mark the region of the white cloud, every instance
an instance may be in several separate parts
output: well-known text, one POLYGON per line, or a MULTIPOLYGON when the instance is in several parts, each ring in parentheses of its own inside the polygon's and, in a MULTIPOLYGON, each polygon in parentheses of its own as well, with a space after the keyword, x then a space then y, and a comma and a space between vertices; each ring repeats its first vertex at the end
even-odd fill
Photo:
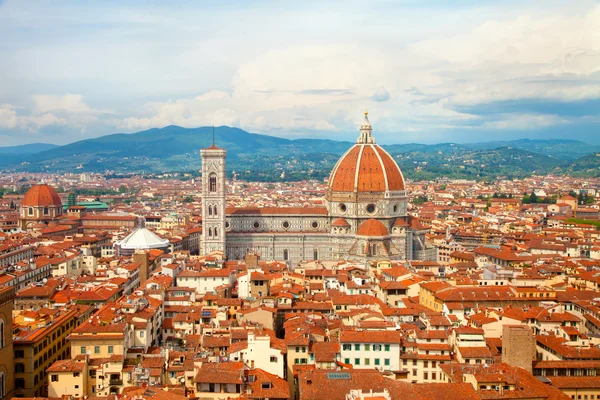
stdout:
POLYGON ((88 113, 92 111, 91 107, 83 102, 83 96, 76 94, 68 94, 60 96, 54 95, 37 94, 33 96, 33 112, 36 114, 41 114, 53 111, 62 111, 70 113, 88 113))
POLYGON ((67 94, 63 96, 37 94, 32 96, 32 101, 33 105, 30 113, 19 113, 17 110, 23 111, 23 107, 19 107, 9 104, 0 105, 0 128, 15 129, 36 133, 42 128, 49 126, 64 125, 80 129, 82 133, 85 132, 86 127, 92 123, 98 121, 99 116, 107 111, 95 110, 85 103, 84 104, 82 95, 67 94))
MULTIPOLYGON (((84 10, 82 19, 61 7, 51 8, 46 16, 12 1, 9 12, 16 12, 21 20, 54 28, 53 40, 16 43, 0 70, 0 86, 7 83, 20 94, 19 79, 69 87, 86 87, 93 94, 33 95, 30 111, 0 106, 0 125, 8 129, 23 128, 34 131, 44 126, 60 124, 107 134, 117 128, 131 131, 174 124, 189 127, 208 125, 233 125, 248 130, 286 136, 345 135, 357 128, 364 108, 369 109, 376 136, 389 132, 418 132, 422 134, 475 126, 493 130, 532 129, 571 123, 571 119, 523 110, 511 114, 501 108, 492 116, 476 115, 473 106, 494 102, 528 99, 584 100, 600 98, 600 5, 584 2, 567 7, 546 1, 534 4, 484 5, 472 8, 398 4, 377 2, 366 9, 360 4, 326 4, 291 11, 265 5, 257 9, 222 10, 186 9, 185 14, 170 7, 109 13, 112 6, 84 10), (119 115, 103 110, 97 104, 117 104, 119 115), (442 10, 445 18, 434 26, 429 17, 442 10), (207 23, 196 24, 201 11, 207 23), (43 61, 45 68, 36 68, 43 61), (82 32, 74 38, 72 32, 82 32)), ((0 96, 2 103, 25 104, 28 100, 16 101, 0 96)), ((15 18, 0 15, 5 27, 15 18)))
POLYGON ((126 118, 121 126, 129 130, 140 129, 145 129, 153 127, 160 127, 170 125, 178 125, 186 127, 193 127, 211 125, 224 125, 237 126, 239 123, 239 118, 235 111, 229 108, 231 101, 231 97, 227 92, 219 91, 212 91, 193 98, 179 99, 175 101, 148 103, 144 106, 145 114, 150 115, 145 117, 134 117, 126 118))
POLYGON ((17 129, 35 132, 45 126, 52 125, 67 124, 66 120, 58 117, 50 113, 27 115, 17 115, 17 107, 7 104, 0 105, 0 128, 17 129))
POLYGON ((568 123, 567 119, 555 115, 539 114, 511 114, 507 115, 503 115, 501 119, 494 121, 488 121, 484 122, 481 128, 499 130, 527 130, 536 129, 568 123))
POLYGON ((429 59, 434 66, 430 72, 443 78, 442 82, 434 85, 420 84, 420 88, 431 93, 452 93, 450 102, 454 104, 475 104, 495 101, 538 98, 573 101, 600 97, 600 80, 592 74, 600 72, 600 6, 595 6, 583 15, 567 16, 560 15, 534 16, 524 16, 502 21, 492 20, 482 23, 471 32, 444 38, 439 38, 417 42, 409 46, 409 50, 422 57, 429 59))
POLYGON ((16 111, 14 106, 7 104, 0 104, 0 128, 14 129, 18 123, 18 119, 16 111))

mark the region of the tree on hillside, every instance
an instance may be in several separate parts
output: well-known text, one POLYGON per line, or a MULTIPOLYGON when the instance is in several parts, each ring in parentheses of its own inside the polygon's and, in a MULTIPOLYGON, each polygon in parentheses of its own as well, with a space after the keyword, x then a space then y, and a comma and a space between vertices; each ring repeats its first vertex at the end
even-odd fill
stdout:
POLYGON ((532 191, 530 197, 530 202, 531 204, 535 204, 538 203, 538 197, 535 193, 535 191, 532 191))

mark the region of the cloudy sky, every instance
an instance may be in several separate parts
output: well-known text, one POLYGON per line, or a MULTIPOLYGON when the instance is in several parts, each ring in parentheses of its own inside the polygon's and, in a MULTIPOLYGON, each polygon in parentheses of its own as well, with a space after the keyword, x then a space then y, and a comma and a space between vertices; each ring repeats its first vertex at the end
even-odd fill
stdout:
POLYGON ((254 132, 292 138, 313 137, 355 140, 363 110, 367 109, 379 143, 434 142, 468 142, 522 138, 572 138, 600 144, 600 3, 596 1, 452 1, 448 0, 292 1, 70 1, 0 0, 0 146, 38 142, 65 143, 117 132, 131 132, 174 124, 188 127, 230 125, 254 132))

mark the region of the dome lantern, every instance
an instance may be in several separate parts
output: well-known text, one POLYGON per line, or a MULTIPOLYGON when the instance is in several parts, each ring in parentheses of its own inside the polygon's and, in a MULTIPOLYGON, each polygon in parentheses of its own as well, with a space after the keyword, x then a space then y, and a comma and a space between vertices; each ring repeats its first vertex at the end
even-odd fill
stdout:
POLYGON ((372 127, 368 118, 368 111, 365 110, 364 115, 364 119, 363 123, 360 128, 360 135, 357 140, 357 144, 375 144, 375 140, 372 136, 372 127))

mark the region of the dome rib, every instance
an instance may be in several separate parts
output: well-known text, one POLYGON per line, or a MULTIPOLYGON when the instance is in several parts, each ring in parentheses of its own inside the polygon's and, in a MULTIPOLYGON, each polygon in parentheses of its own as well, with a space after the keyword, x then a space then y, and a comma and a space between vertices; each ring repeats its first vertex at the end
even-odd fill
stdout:
POLYGON ((398 165, 393 159, 389 153, 388 153, 382 148, 378 146, 374 146, 377 152, 386 172, 386 179, 388 186, 388 190, 396 191, 397 190, 405 190, 405 185, 404 178, 401 170, 398 165))

